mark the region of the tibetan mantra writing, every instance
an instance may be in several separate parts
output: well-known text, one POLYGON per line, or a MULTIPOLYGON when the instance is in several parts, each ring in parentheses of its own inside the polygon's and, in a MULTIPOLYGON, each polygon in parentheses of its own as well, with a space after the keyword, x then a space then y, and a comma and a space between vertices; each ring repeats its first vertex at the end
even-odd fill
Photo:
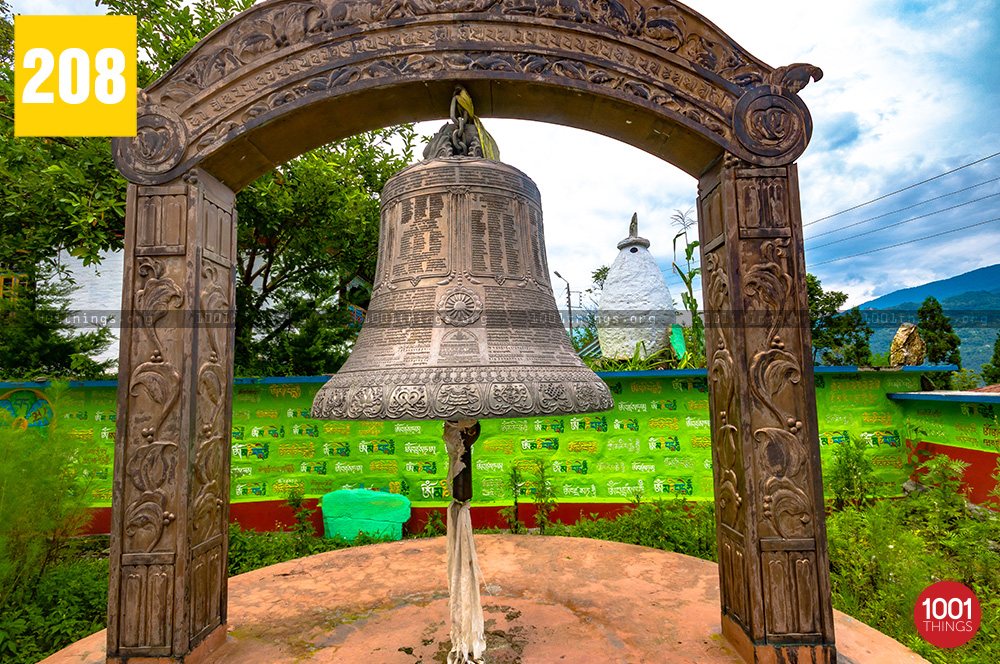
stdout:
MULTIPOLYGON (((543 460, 560 502, 627 502, 634 491, 642 490, 646 498, 680 496, 689 499, 713 499, 707 388, 705 377, 605 377, 617 404, 613 411, 584 415, 485 420, 473 455, 475 504, 496 504, 511 501, 505 480, 513 464, 522 468, 529 481, 535 460, 543 460)), ((302 382, 235 385, 231 455, 231 498, 235 501, 282 500, 294 488, 313 498, 341 488, 366 488, 404 494, 414 503, 445 505, 450 498, 447 482, 447 456, 440 438, 441 422, 318 421, 309 419, 310 404, 325 378, 302 382)), ((819 374, 816 378, 823 469, 829 470, 835 448, 850 439, 863 440, 876 471, 879 495, 898 496, 907 472, 906 421, 913 421, 928 429, 929 440, 995 451, 996 430, 986 404, 892 402, 884 393, 919 390, 918 374, 881 372, 877 374, 819 374), (963 444, 974 436, 977 444, 963 444)), ((92 482, 91 504, 105 506, 111 501, 111 466, 115 427, 115 387, 72 387, 60 401, 62 408, 49 417, 82 441, 81 459, 92 482)), ((0 407, 5 399, 14 407, 44 399, 44 391, 0 390, 0 407)), ((529 501, 534 486, 529 483, 522 491, 529 501)))

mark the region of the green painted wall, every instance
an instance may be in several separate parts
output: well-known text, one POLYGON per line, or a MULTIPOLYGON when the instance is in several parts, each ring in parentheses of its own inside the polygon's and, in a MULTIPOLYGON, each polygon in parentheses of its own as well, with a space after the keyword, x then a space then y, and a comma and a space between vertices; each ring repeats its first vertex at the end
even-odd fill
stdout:
MULTIPOLYGON (((704 376, 605 377, 617 400, 615 410, 590 416, 483 420, 481 437, 474 449, 474 499, 477 504, 509 502, 504 483, 513 463, 528 471, 535 459, 543 459, 560 500, 570 502, 627 502, 638 489, 647 499, 679 495, 694 499, 712 499, 712 477, 707 386, 704 376)), ((307 418, 313 397, 323 382, 293 380, 286 383, 241 383, 234 386, 231 498, 235 501, 276 500, 297 488, 312 498, 340 488, 369 488, 405 494, 416 504, 442 505, 450 498, 446 481, 447 463, 440 422, 324 422, 307 418)), ((906 415, 902 403, 888 400, 885 393, 919 390, 919 372, 854 372, 816 374, 822 464, 829 466, 834 447, 848 436, 866 440, 879 477, 881 495, 897 495, 906 475, 906 415)), ((54 410, 46 401, 46 388, 0 387, 0 417, 17 427, 54 422, 85 442, 81 461, 93 479, 94 506, 110 505, 116 388, 113 384, 72 387, 54 410)), ((980 428, 980 443, 1000 437, 980 428)), ((935 417, 921 414, 909 401, 908 410, 930 421, 935 417)), ((534 489, 529 483, 522 491, 530 497, 534 489)))
POLYGON ((915 433, 915 437, 927 442, 995 453, 1000 452, 1000 405, 990 403, 918 400, 899 401, 905 405, 905 423, 915 433))

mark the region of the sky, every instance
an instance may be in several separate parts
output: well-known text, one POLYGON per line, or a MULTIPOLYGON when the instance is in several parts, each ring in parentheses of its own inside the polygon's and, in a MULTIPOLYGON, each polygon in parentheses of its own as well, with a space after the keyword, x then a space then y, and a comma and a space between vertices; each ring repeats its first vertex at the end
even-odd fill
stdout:
MULTIPOLYGON (((1000 151, 1000 73, 995 54, 1000 51, 1000 0, 894 1, 840 0, 835 4, 795 0, 693 0, 688 3, 755 56, 774 67, 804 61, 823 68, 824 77, 799 93, 812 113, 814 131, 811 144, 798 162, 807 266, 827 288, 846 292, 853 307, 890 291, 945 278, 1000 261, 1000 221, 988 221, 1000 217, 1000 155, 843 214, 833 214, 966 165, 1000 151), (838 259, 938 233, 942 236, 843 260, 838 259)), ((542 195, 549 263, 578 292, 590 287, 592 270, 615 260, 617 242, 626 236, 631 213, 638 212, 640 234, 646 237, 678 305, 683 284, 671 268, 673 257, 671 215, 696 207, 696 181, 670 164, 613 139, 570 128, 526 121, 486 119, 486 126, 500 144, 503 159, 536 180, 542 195)), ((81 14, 99 12, 92 0, 12 0, 15 13, 81 14)), ((118 288, 90 294, 90 298, 112 297, 113 302, 87 302, 95 308, 117 308, 118 288)), ((103 270, 113 283, 121 259, 110 258, 103 270)), ((432 134, 441 122, 421 123, 421 133, 432 134)), ((563 282, 553 278, 558 298, 563 282)))

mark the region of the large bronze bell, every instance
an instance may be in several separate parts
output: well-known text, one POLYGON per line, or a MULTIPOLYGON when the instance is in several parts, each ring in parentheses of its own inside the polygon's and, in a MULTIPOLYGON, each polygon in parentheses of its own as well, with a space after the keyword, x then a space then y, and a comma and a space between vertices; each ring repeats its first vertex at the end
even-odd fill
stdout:
POLYGON ((424 160, 399 172, 387 182, 382 195, 380 239, 375 283, 368 313, 348 362, 317 392, 312 409, 312 418, 382 420, 467 419, 593 412, 610 409, 614 404, 607 386, 578 358, 563 326, 553 297, 544 245, 540 196, 535 183, 520 171, 501 162, 474 157, 454 156, 424 160))

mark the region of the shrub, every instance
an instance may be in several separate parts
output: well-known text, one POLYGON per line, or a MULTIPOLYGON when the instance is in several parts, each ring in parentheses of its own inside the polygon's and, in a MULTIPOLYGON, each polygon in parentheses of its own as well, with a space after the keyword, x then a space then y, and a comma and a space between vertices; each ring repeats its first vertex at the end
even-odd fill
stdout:
POLYGON ((510 492, 513 501, 512 505, 503 507, 499 511, 499 515, 507 522, 509 530, 513 534, 518 534, 526 530, 524 523, 519 518, 519 507, 518 500, 521 489, 525 484, 519 469, 515 464, 511 464, 511 468, 506 480, 506 490, 510 492))
POLYGON ((415 535, 415 537, 426 537, 431 538, 445 535, 447 530, 446 524, 441 512, 436 510, 433 510, 428 513, 428 517, 423 531, 415 535))
POLYGON ((581 520, 572 526, 565 526, 559 534, 627 543, 680 553, 714 561, 716 556, 714 505, 709 502, 688 502, 679 497, 673 500, 648 503, 638 502, 630 509, 614 519, 596 518, 589 520, 581 520))
POLYGON ((30 427, 22 431, 0 424, 0 606, 8 605, 13 597, 25 592, 31 593, 49 565, 55 561, 68 540, 87 524, 86 495, 89 482, 75 460, 79 457, 80 443, 62 430, 54 427, 38 429, 30 427))
POLYGON ((76 560, 70 559, 53 563, 38 580, 33 593, 28 593, 22 588, 0 612, 0 661, 11 664, 31 664, 68 645, 105 627, 107 611, 108 560, 76 560))
POLYGON ((1000 546, 1000 520, 992 511, 970 508, 961 490, 961 479, 966 464, 937 455, 920 466, 922 487, 904 500, 885 500, 832 513, 827 522, 834 607, 851 615, 894 638, 935 663, 972 663, 1000 661, 1000 546), (949 650, 932 647, 917 634, 912 617, 916 598, 927 586, 939 580, 954 580, 969 586, 980 600, 983 618, 979 634, 965 646, 949 650))
POLYGON ((544 535, 552 525, 551 516, 556 507, 555 490, 548 476, 546 461, 540 460, 535 461, 534 474, 535 493, 534 500, 536 507, 536 520, 540 534, 544 535))
POLYGON ((827 479, 827 485, 835 497, 835 503, 838 509, 848 505, 856 507, 874 494, 877 485, 871 460, 865 453, 866 445, 863 441, 848 436, 844 443, 834 449, 834 459, 830 474, 827 479))

